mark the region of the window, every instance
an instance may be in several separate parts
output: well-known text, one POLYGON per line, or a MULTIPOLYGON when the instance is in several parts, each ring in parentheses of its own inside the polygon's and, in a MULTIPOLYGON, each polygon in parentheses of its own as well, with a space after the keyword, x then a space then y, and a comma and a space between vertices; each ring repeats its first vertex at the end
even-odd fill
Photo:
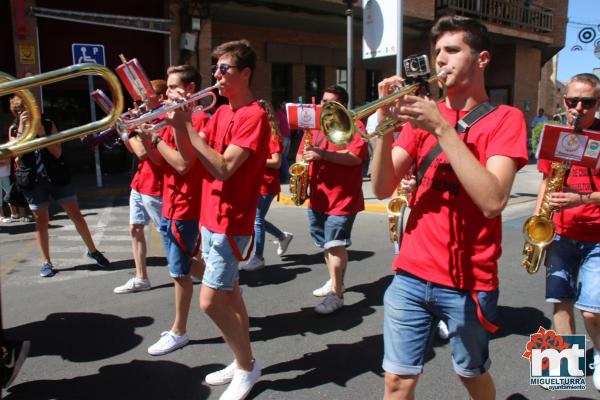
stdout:
POLYGON ((307 65, 306 68, 306 85, 305 87, 306 99, 302 99, 304 103, 308 103, 312 102, 312 97, 314 96, 316 104, 320 102, 320 96, 324 89, 323 85, 324 77, 324 70, 323 66, 307 65))
POLYGON ((366 70, 366 89, 365 93, 366 97, 366 101, 369 102, 374 100, 378 98, 378 83, 383 79, 383 75, 381 71, 377 70, 366 70))
POLYGON ((272 72, 271 76, 272 92, 272 97, 271 97, 274 108, 276 109, 282 101, 290 102, 293 101, 292 96, 292 65, 287 63, 272 63, 272 72))
POLYGON ((347 69, 345 68, 337 68, 336 71, 336 84, 342 87, 347 90, 347 83, 348 79, 347 76, 347 69))

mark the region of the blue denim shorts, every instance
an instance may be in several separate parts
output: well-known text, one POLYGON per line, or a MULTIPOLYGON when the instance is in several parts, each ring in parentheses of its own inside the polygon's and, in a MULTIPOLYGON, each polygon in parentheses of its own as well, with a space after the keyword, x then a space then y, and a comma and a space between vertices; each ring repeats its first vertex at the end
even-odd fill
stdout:
POLYGON ((329 215, 317 212, 308 207, 308 216, 310 231, 312 237, 318 247, 326 249, 342 246, 349 247, 351 244, 351 232, 356 214, 344 215, 340 216, 336 215, 329 215))
POLYGON ((129 203, 130 207, 130 217, 129 221, 130 225, 147 225, 151 220, 157 228, 160 227, 162 206, 162 198, 159 196, 152 196, 140 193, 132 188, 130 195, 129 203))
MULTIPOLYGON (((203 278, 203 284, 213 289, 232 290, 235 282, 238 278, 238 269, 239 261, 236 257, 225 234, 217 233, 211 231, 202 226, 202 254, 205 264, 205 270, 203 278)), ((250 241, 251 236, 232 236, 233 239, 236 244, 239 251, 242 256, 246 256, 246 247, 250 241)))
MULTIPOLYGON (((476 305, 468 291, 451 288, 431 283, 406 273, 400 272, 395 275, 384 296, 384 349, 383 370, 396 375, 417 375, 422 373, 425 355, 431 341, 433 330, 438 319, 443 320, 448 325, 450 343, 452 351, 452 361, 455 372, 462 377, 476 377, 486 372, 491 364, 488 345, 491 335, 484 328, 478 319, 476 305)), ((477 292, 482 312, 488 321, 495 321, 499 291, 477 292)))
POLYGON ((24 196, 31 210, 36 210, 48 207, 50 196, 59 204, 63 204, 78 200, 77 199, 73 188, 70 184, 62 185, 56 185, 52 184, 45 178, 40 178, 30 190, 22 190, 24 196))
POLYGON ((185 246, 185 250, 180 247, 180 244, 173 233, 171 220, 162 216, 159 229, 163 240, 163 244, 168 263, 169 273, 172 278, 176 278, 189 276, 192 259, 190 256, 194 251, 199 235, 199 224, 197 220, 175 220, 175 225, 185 246))
POLYGON ((600 314, 600 243, 581 241, 557 235, 547 249, 546 262, 546 301, 557 303, 564 301, 575 301, 575 307, 581 310, 600 314))

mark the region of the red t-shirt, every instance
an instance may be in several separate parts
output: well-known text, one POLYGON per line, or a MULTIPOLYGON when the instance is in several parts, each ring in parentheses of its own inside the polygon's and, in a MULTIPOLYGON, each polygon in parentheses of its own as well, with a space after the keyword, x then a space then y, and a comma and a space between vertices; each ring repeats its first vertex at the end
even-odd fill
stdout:
MULTIPOLYGON (((417 189, 400 250, 392 265, 395 271, 403 270, 423 279, 450 287, 469 290, 495 290, 498 286, 497 261, 501 254, 501 238, 502 234, 501 215, 491 219, 486 218, 463 188, 449 163, 447 156, 442 152, 431 164, 417 189)), ((522 112, 513 107, 502 105, 473 125, 462 138, 476 158, 484 165, 490 157, 498 155, 509 157, 516 161, 518 170, 527 164, 526 127, 522 112)), ((394 145, 404 148, 416 162, 417 170, 423 159, 438 142, 433 135, 405 124, 394 145)), ((468 112, 451 110, 442 101, 438 107, 446 119, 454 126, 468 112)))
MULTIPOLYGON (((266 195, 270 194, 277 195, 280 191, 279 169, 272 168, 266 167, 261 184, 260 193, 262 195, 266 195)), ((268 160, 272 159, 272 154, 277 153, 281 153, 282 149, 282 145, 281 140, 278 136, 271 135, 269 143, 269 147, 268 160)))
MULTIPOLYGON (((330 215, 351 215, 364 210, 364 199, 362 191, 362 163, 354 166, 343 165, 324 160, 310 161, 309 179, 310 183, 309 188, 310 201, 309 207, 318 212, 330 215)), ((357 133, 347 146, 338 146, 328 141, 320 130, 311 130, 313 146, 329 151, 348 150, 364 162, 368 157, 368 145, 357 133)), ((297 154, 302 155, 304 150, 304 135, 299 146, 297 154)), ((358 120, 357 124, 364 132, 364 125, 358 120)))
POLYGON ((254 101, 236 110, 232 110, 228 104, 219 107, 203 131, 206 136, 208 145, 220 154, 224 153, 229 144, 250 150, 250 155, 238 169, 226 181, 221 181, 208 174, 204 177, 202 195, 201 225, 216 233, 248 236, 253 234, 255 216, 261 181, 263 176, 269 149, 269 138, 271 134, 271 129, 265 110, 255 101, 254 101))
MULTIPOLYGON (((169 219, 180 220, 198 220, 200 216, 200 209, 201 187, 202 179, 206 172, 199 160, 195 159, 191 167, 185 175, 181 175, 165 161, 163 164, 164 178, 163 183, 163 202, 162 215, 169 219)), ((208 121, 209 116, 202 112, 197 112, 192 117, 192 123, 197 132, 201 131, 208 121)), ((173 127, 169 126, 162 132, 163 141, 172 148, 176 150, 176 145, 173 127)))
MULTIPOLYGON (((600 206, 589 204, 583 204, 575 207, 564 209, 559 212, 555 212, 553 216, 553 220, 556 226, 556 233, 577 240, 596 242, 600 242, 600 206)), ((593 169, 572 165, 564 183, 563 192, 573 191, 585 194, 600 190, 600 169, 593 169)), ((551 162, 546 160, 539 160, 538 169, 546 175, 550 173, 550 166, 551 162)))
POLYGON ((131 188, 142 194, 153 196, 159 196, 162 194, 163 174, 161 167, 156 165, 150 159, 146 159, 142 160, 139 160, 136 173, 133 178, 131 184, 131 188))

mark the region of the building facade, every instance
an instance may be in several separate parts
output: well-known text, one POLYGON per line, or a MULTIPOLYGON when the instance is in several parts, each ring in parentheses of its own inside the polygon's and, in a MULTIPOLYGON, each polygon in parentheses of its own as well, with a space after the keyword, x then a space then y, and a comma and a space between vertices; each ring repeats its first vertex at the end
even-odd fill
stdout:
MULTIPOLYGON (((107 66, 113 70, 120 63, 119 54, 139 59, 151 80, 163 76, 170 64, 188 63, 197 66, 204 78, 203 86, 210 86, 211 49, 224 41, 246 38, 252 43, 258 55, 253 87, 255 95, 275 102, 319 99, 325 86, 335 83, 346 84, 347 74, 347 8, 351 1, 311 0, 296 2, 289 0, 212 1, 206 0, 130 0, 95 2, 68 0, 12 0, 0 3, 0 26, 5 40, 0 41, 0 50, 15 56, 0 58, 0 70, 19 77, 28 73, 44 72, 72 64, 72 43, 102 44, 105 49, 107 66)), ((487 74, 487 85, 492 102, 510 104, 521 108, 529 121, 544 102, 540 84, 550 79, 544 66, 564 46, 568 0, 538 0, 530 3, 510 0, 403 0, 403 54, 432 53, 428 32, 436 18, 443 14, 454 13, 480 19, 492 33, 494 46, 492 62, 487 74)), ((78 78, 46 87, 37 94, 45 112, 63 129, 88 121, 90 113, 87 79, 78 78)), ((396 71, 395 57, 361 60, 363 3, 355 0, 352 10, 354 25, 353 99, 356 106, 377 97, 377 82, 396 71)), ((84 144, 72 143, 73 151, 80 159, 75 162, 92 167, 91 152, 78 151, 84 144)), ((2 130, 10 120, 4 97, 0 107, 2 130)), ((104 157, 118 157, 105 150, 104 157)), ((102 88, 102 81, 94 83, 102 88)), ((122 162, 116 158, 114 166, 122 162)))

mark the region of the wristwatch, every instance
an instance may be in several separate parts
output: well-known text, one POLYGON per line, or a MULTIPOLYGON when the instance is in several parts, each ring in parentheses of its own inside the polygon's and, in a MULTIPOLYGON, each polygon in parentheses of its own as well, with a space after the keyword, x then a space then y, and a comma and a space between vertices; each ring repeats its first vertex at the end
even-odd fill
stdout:
POLYGON ((157 147, 158 143, 162 141, 163 140, 161 136, 157 135, 156 137, 152 139, 152 147, 155 148, 157 147))

